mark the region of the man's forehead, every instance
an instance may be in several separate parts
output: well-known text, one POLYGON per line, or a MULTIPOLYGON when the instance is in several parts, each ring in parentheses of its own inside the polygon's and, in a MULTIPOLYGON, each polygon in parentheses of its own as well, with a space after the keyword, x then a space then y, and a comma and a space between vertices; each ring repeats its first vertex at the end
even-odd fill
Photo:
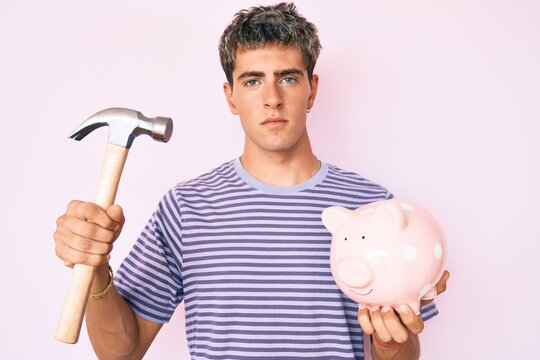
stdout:
POLYGON ((306 67, 302 51, 298 47, 275 44, 268 44, 257 48, 239 48, 236 52, 234 67, 233 72, 257 71, 262 72, 277 72, 292 68, 299 69, 306 73, 306 67))

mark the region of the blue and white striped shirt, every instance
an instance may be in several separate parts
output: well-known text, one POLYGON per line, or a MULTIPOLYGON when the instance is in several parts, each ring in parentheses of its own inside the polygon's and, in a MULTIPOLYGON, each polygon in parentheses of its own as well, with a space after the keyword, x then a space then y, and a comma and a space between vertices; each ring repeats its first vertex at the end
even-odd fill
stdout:
MULTIPOLYGON (((363 334, 357 319, 358 306, 338 289, 332 277, 329 262, 331 235, 322 224, 321 213, 327 206, 338 205, 352 209, 376 201, 393 197, 386 189, 358 175, 324 163, 316 175, 305 182, 290 187, 273 186, 261 182, 246 172, 237 158, 195 179, 179 183, 164 196, 133 248, 122 264, 115 279, 115 286, 137 315, 162 324, 169 320, 178 304, 183 300, 185 304, 187 338, 192 359, 234 360, 261 359, 364 359, 363 334)), ((422 316, 427 319, 437 314, 435 304, 422 308, 422 316)))

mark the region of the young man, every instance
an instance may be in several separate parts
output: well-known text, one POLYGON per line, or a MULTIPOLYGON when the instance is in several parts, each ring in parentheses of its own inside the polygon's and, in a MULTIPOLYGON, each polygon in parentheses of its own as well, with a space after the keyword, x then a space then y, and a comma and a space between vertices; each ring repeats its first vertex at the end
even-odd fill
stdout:
MULTIPOLYGON (((228 81, 222 86, 231 112, 239 116, 245 133, 243 155, 195 179, 180 183, 165 195, 114 279, 114 287, 107 286, 112 281, 108 265, 113 242, 119 236, 124 220, 121 208, 115 204, 105 211, 92 203, 72 201, 64 215, 59 218, 55 237, 57 254, 68 265, 82 263, 99 267, 91 292, 100 294, 100 300, 89 299, 86 316, 88 331, 98 358, 111 359, 139 359, 143 356, 163 324, 167 322, 180 302, 185 301, 187 336, 192 359, 363 359, 363 332, 374 336, 373 351, 376 359, 413 359, 419 356, 418 334, 423 328, 423 320, 437 314, 434 304, 424 305, 421 316, 415 316, 407 306, 401 315, 390 309, 358 309, 358 305, 342 294, 333 281, 329 265, 330 235, 321 223, 321 211, 332 204, 352 208, 393 196, 384 188, 358 175, 319 161, 312 152, 306 126, 306 118, 316 99, 319 78, 313 71, 320 49, 316 28, 297 13, 294 5, 282 3, 274 6, 263 6, 239 12, 223 34, 219 47, 221 62, 228 81)), ((444 292, 445 278, 437 286, 444 292)))

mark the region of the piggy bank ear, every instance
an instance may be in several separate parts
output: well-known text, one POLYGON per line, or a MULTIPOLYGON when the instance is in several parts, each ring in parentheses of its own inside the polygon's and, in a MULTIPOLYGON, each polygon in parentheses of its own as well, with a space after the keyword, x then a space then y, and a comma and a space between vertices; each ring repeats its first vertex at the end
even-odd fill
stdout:
POLYGON ((345 208, 338 206, 333 206, 325 209, 322 213, 322 220, 325 227, 333 234, 335 230, 339 227, 339 225, 350 218, 353 212, 345 208))
POLYGON ((378 226, 393 233, 401 232, 407 225, 407 220, 405 214, 399 205, 393 200, 389 200, 387 201, 383 201, 376 209, 373 215, 374 219, 378 226))

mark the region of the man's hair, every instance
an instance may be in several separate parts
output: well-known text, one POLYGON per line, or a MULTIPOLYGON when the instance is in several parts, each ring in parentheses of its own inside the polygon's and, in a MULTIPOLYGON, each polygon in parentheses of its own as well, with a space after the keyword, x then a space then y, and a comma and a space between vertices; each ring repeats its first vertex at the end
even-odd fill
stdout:
POLYGON ((315 65, 321 49, 316 27, 297 12, 296 7, 293 3, 281 3, 271 6, 261 6, 240 10, 235 16, 222 35, 219 44, 220 61, 228 82, 233 85, 232 74, 234 67, 237 51, 260 48, 266 45, 277 45, 294 46, 302 51, 310 83, 315 65))

